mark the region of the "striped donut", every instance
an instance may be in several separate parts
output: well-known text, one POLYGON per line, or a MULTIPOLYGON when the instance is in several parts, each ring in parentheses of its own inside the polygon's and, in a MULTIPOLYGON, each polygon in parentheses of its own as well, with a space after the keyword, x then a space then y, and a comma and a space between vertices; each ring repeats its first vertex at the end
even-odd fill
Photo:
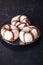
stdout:
POLYGON ((30 22, 27 16, 22 15, 18 15, 14 17, 13 17, 11 21, 11 24, 18 27, 18 29, 22 30, 23 28, 23 27, 31 25, 30 24, 30 22))
POLYGON ((1 29, 1 35, 3 39, 7 40, 12 42, 13 41, 17 39, 19 34, 18 28, 12 25, 8 24, 4 25, 3 25, 1 29))
POLYGON ((23 43, 24 46, 24 42, 26 45, 29 41, 29 43, 33 42, 38 38, 40 37, 40 30, 36 27, 31 25, 31 26, 24 27, 23 30, 20 31, 19 37, 20 39, 23 43))

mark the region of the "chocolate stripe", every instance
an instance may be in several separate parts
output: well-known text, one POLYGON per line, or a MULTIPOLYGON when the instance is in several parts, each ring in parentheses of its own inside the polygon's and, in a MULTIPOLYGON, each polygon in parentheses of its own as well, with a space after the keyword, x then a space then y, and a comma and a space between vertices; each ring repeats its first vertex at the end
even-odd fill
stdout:
POLYGON ((34 36, 32 32, 31 32, 34 28, 35 27, 31 28, 29 26, 30 30, 29 32, 32 36, 32 37, 34 41, 34 36))
POLYGON ((31 31, 31 30, 27 32, 25 30, 24 33, 29 33, 33 36, 32 37, 34 41, 34 36, 31 31))
POLYGON ((24 23, 28 23, 27 20, 28 22, 28 18, 25 18, 21 21, 26 20, 26 22, 24 23))
POLYGON ((12 39, 11 37, 10 41, 14 41, 14 34, 11 30, 12 34, 12 39))
MULTIPOLYGON (((13 41, 14 39, 14 35, 12 31, 11 30, 12 34, 12 38, 9 40, 7 41, 13 41)), ((5 32, 8 30, 6 30, 3 35, 3 39, 5 35, 5 32)), ((6 35, 7 35, 7 34, 6 33, 6 35)), ((7 40, 7 39, 6 38, 6 40, 7 40)))
POLYGON ((21 15, 19 15, 19 21, 20 23, 20 19, 21 15))
POLYGON ((17 25, 15 24, 19 21, 15 20, 13 22, 12 20, 12 24, 14 22, 16 23, 13 25, 17 25))
POLYGON ((17 27, 18 29, 19 25, 20 25, 22 24, 18 24, 17 27))
POLYGON ((33 40, 34 42, 34 34, 33 36, 32 32, 29 33, 32 35, 33 40))
MULTIPOLYGON (((31 30, 31 32, 34 28, 37 32, 37 36, 39 39, 40 35, 40 31, 37 27, 33 26, 35 27, 29 27, 31 30)), ((34 35, 33 34, 33 36, 34 36, 34 35)))

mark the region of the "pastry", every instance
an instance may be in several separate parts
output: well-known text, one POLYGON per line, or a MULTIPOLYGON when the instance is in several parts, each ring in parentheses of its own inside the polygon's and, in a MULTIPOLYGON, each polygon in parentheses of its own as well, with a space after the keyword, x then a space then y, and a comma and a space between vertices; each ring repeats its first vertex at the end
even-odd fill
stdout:
POLYGON ((3 39, 7 40, 12 42, 13 41, 17 39, 19 35, 19 33, 18 28, 12 25, 8 24, 4 25, 3 25, 1 29, 1 35, 3 39))
MULTIPOLYGON (((38 28, 32 25, 31 26, 24 27, 20 32, 19 34, 19 37, 22 42, 26 44, 28 43, 28 44, 33 42, 40 37, 40 30, 38 28), (28 43, 28 42, 30 42, 28 43)), ((23 45, 24 45, 24 44, 23 45)))
POLYGON ((30 24, 30 22, 27 16, 22 15, 18 15, 14 17, 13 17, 11 21, 11 24, 18 27, 18 29, 22 30, 23 28, 23 27, 31 25, 30 24))

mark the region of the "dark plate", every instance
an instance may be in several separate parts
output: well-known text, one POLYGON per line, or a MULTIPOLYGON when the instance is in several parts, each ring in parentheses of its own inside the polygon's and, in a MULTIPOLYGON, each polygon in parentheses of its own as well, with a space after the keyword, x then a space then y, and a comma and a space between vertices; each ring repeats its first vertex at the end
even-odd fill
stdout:
MULTIPOLYGON (((21 42, 19 38, 16 40, 12 42, 6 40, 1 37, 1 39, 5 42, 7 42, 5 43, 10 45, 17 46, 25 46, 31 44, 32 44, 38 40, 39 39, 33 40, 35 41, 28 43, 30 42, 26 43, 23 43, 22 40, 21 42)), ((40 37, 40 36, 39 35, 39 37, 40 37)))
MULTIPOLYGON (((1 38, 4 42, 6 42, 6 44, 13 45, 14 46, 16 45, 16 46, 25 46, 25 45, 28 45, 31 44, 31 43, 23 43, 22 41, 20 41, 19 37, 18 39, 12 42, 8 41, 4 39, 2 37, 1 38)), ((33 43, 33 42, 32 43, 33 43)))

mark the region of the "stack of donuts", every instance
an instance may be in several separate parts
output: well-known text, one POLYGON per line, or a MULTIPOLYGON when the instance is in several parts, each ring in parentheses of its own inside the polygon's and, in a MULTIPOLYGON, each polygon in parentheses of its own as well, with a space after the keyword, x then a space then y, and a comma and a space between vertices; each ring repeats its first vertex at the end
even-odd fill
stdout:
POLYGON ((1 34, 2 38, 10 42, 12 42, 18 39, 18 38, 24 43, 20 43, 20 45, 28 44, 34 42, 36 41, 34 40, 37 40, 40 36, 40 32, 39 28, 35 27, 37 26, 31 25, 31 23, 28 17, 24 15, 18 15, 14 17, 11 19, 11 24, 6 24, 1 27, 1 34))

